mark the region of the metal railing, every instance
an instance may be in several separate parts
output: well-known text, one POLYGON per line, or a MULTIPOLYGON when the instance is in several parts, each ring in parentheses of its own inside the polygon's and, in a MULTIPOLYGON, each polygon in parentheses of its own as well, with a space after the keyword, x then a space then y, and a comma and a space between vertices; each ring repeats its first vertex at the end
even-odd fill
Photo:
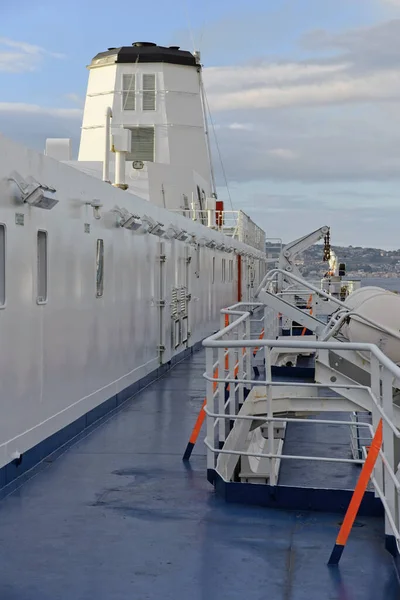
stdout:
POLYGON ((219 231, 231 237, 258 249, 265 252, 265 232, 259 227, 254 222, 247 214, 242 211, 231 211, 211 209, 200 210, 194 209, 176 209, 172 212, 178 212, 187 218, 201 223, 211 228, 219 231))
POLYGON ((371 480, 376 494, 381 500, 386 514, 386 533, 394 535, 400 550, 400 484, 397 478, 400 434, 395 422, 400 421, 400 416, 393 403, 394 386, 400 379, 400 368, 373 344, 308 340, 304 338, 276 339, 277 326, 270 324, 272 313, 270 307, 258 302, 249 304, 239 303, 221 311, 224 325, 225 315, 229 315, 229 324, 203 342, 206 349, 206 372, 207 400, 206 404, 207 426, 206 444, 208 469, 216 470, 222 478, 228 481, 240 457, 249 457, 268 462, 269 484, 273 486, 278 485, 276 461, 289 460, 318 461, 339 463, 362 464, 365 457, 365 440, 372 438, 381 419, 383 423, 383 445, 371 480), (322 363, 329 364, 327 357, 330 351, 348 352, 351 359, 354 352, 369 356, 370 386, 357 383, 337 383, 334 370, 326 381, 307 383, 272 380, 274 353, 288 350, 298 354, 314 352, 322 363), (357 458, 287 455, 277 452, 275 448, 274 428, 277 423, 290 423, 347 425, 360 448, 357 458), (350 412, 348 421, 328 419, 306 419, 286 416, 288 412, 309 412, 315 414, 322 410, 350 412), (255 427, 266 426, 265 451, 249 451, 247 442, 251 424, 255 427), (251 363, 255 348, 260 348, 265 365, 265 377, 256 379, 251 376, 251 363), (354 400, 348 400, 353 395, 362 399, 362 405, 356 411, 371 411, 371 422, 356 422, 357 436, 354 436, 355 419, 354 400), (262 312, 266 338, 258 339, 251 335, 251 320, 262 312), (257 397, 257 387, 260 392, 257 402, 264 402, 262 414, 250 414, 242 409, 257 397), (334 397, 320 396, 320 392, 329 388, 336 393, 334 397), (276 393, 285 386, 285 397, 276 393), (245 392, 252 392, 244 405, 245 392), (240 443, 240 427, 245 431, 240 443))

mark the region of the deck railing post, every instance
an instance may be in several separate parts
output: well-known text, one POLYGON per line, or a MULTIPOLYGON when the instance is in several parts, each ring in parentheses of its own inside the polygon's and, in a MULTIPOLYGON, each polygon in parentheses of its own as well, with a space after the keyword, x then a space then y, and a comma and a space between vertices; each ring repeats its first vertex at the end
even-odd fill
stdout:
MULTIPOLYGON (((381 392, 381 378, 380 365, 378 360, 371 352, 370 359, 371 392, 382 407, 381 392)), ((383 475, 383 464, 382 460, 379 456, 374 469, 374 477, 379 487, 382 491, 384 490, 383 475)), ((371 410, 372 416, 372 424, 375 432, 381 418, 380 412, 373 401, 371 410)), ((378 497, 376 490, 375 491, 375 497, 378 497)))
MULTIPOLYGON (((225 383, 221 380, 217 385, 218 409, 218 413, 222 415, 225 414, 225 383)), ((225 379, 225 348, 218 348, 218 371, 220 379, 225 379)), ((224 418, 220 417, 218 421, 219 443, 220 447, 224 444, 226 436, 225 433, 226 425, 226 421, 224 418)))
MULTIPOLYGON (((247 346, 245 349, 245 368, 246 374, 245 379, 252 380, 252 368, 251 364, 252 348, 247 346)), ((245 322, 245 340, 251 340, 251 323, 250 318, 247 318, 245 322)), ((250 390, 250 383, 249 388, 250 390)))
MULTIPOLYGON (((229 382, 229 400, 228 413, 231 415, 236 415, 236 385, 234 381, 235 379, 235 369, 237 372, 237 350, 234 348, 230 348, 228 357, 229 359, 229 375, 228 379, 232 381, 229 382)), ((228 435, 233 423, 228 422, 228 435)), ((234 340, 237 336, 237 331, 235 331, 233 336, 234 340)))
MULTIPOLYGON (((383 409, 388 420, 393 423, 393 375, 384 367, 382 367, 382 399, 383 409)), ((397 529, 399 528, 398 512, 397 507, 397 493, 394 482, 387 470, 384 470, 384 493, 389 509, 391 515, 397 529)), ((394 434, 386 420, 383 418, 383 453, 394 473, 396 473, 397 467, 395 463, 395 453, 394 434)), ((385 517, 385 531, 386 535, 393 535, 394 533, 386 516, 385 517)))
MULTIPOLYGON (((273 386, 271 385, 272 381, 271 354, 271 348, 268 346, 264 346, 265 368, 265 382, 266 390, 267 412, 268 419, 273 419, 273 386)), ((268 454, 275 454, 274 431, 274 421, 270 420, 268 422, 268 454)), ((274 458, 269 458, 269 472, 270 478, 269 482, 271 486, 275 486, 276 484, 275 464, 276 462, 274 458)))
POLYGON ((272 322, 272 318, 269 318, 269 309, 266 305, 263 312, 263 324, 265 335, 265 339, 273 339, 271 333, 272 335, 272 326, 273 328, 272 322))
MULTIPOLYGON (((244 355, 241 347, 238 350, 238 377, 239 381, 243 380, 244 374, 244 355)), ((244 387, 243 383, 238 383, 238 399, 239 407, 241 407, 244 401, 244 387)), ((239 339, 243 340, 245 333, 245 327, 243 323, 241 323, 238 329, 238 335, 239 339)))
MULTIPOLYGON (((208 413, 215 413, 214 390, 214 382, 206 380, 206 405, 208 413)), ((206 424, 206 428, 207 432, 206 437, 209 446, 215 447, 216 443, 215 428, 215 421, 214 417, 207 415, 206 424)), ((213 355, 214 353, 212 348, 206 348, 206 373, 208 377, 213 378, 213 355)), ((207 469, 215 469, 215 462, 216 458, 213 452, 207 446, 207 469)))

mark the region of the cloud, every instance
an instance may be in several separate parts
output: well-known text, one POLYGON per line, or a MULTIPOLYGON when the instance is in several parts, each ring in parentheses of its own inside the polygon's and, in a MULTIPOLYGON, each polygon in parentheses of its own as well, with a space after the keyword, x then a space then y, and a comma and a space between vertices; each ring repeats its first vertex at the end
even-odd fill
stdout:
POLYGON ((313 83, 305 83, 294 85, 281 85, 237 91, 233 90, 223 93, 216 93, 212 92, 209 96, 209 102, 212 109, 216 111, 239 109, 259 109, 304 106, 313 106, 346 103, 372 102, 400 100, 400 72, 390 71, 362 77, 351 77, 347 75, 340 78, 332 78, 313 83))
POLYGON ((5 113, 14 114, 23 113, 32 115, 35 114, 45 115, 55 117, 59 117, 69 119, 81 119, 83 114, 82 110, 77 108, 75 109, 55 108, 43 107, 34 104, 18 103, 10 103, 0 102, 0 113, 5 113))
POLYGON ((228 128, 232 130, 237 130, 252 131, 254 127, 251 123, 239 123, 235 122, 228 125, 228 128))
POLYGON ((79 142, 81 118, 82 118, 82 111, 77 108, 61 108, 45 107, 33 104, 17 103, 0 103, 0 130, 3 135, 33 149, 43 152, 45 145, 45 139, 54 137, 57 138, 62 137, 71 138, 73 143, 73 148, 77 149, 79 142))
POLYGON ((25 42, 16 41, 5 37, 0 37, 0 71, 5 72, 16 73, 27 72, 36 70, 45 56, 60 59, 65 57, 62 54, 50 52, 39 46, 30 44, 25 42))
MULTIPOLYGON (((314 184, 316 185, 275 183, 266 184, 262 182, 256 184, 239 184, 231 189, 235 209, 240 208, 250 215, 267 232, 267 237, 280 238, 286 243, 318 228, 324 225, 331 226, 332 243, 338 245, 359 245, 392 248, 399 246, 396 230, 398 218, 398 211, 396 195, 396 186, 391 187, 387 184, 371 185, 374 191, 367 199, 358 193, 359 184, 350 185, 343 189, 343 198, 338 188, 339 184, 334 185, 314 184), (385 205, 387 197, 392 204, 385 205), (373 198, 376 190, 377 197, 373 198), (380 209, 376 208, 379 203, 380 209)), ((222 189, 219 197, 223 197, 222 189)))
POLYGON ((269 154, 273 156, 275 156, 284 160, 292 160, 296 158, 296 153, 289 149, 285 148, 275 148, 277 149, 273 149, 269 150, 269 154))
POLYGON ((311 31, 299 41, 301 47, 314 55, 306 61, 262 61, 259 65, 247 64, 234 67, 228 66, 205 69, 204 79, 208 90, 210 107, 216 111, 255 109, 266 109, 297 106, 321 106, 347 103, 374 102, 382 102, 400 100, 400 75, 398 67, 400 60, 400 18, 369 28, 363 28, 335 34, 322 30, 311 31))
POLYGON ((65 95, 65 97, 66 99, 82 108, 83 108, 85 100, 85 98, 80 96, 79 94, 73 93, 69 93, 65 95))
POLYGON ((219 144, 229 180, 239 182, 266 179, 274 181, 373 181, 398 180, 400 176, 400 72, 400 19, 372 26, 336 33, 320 30, 310 32, 299 40, 299 44, 308 57, 300 61, 278 59, 262 60, 237 66, 224 66, 205 69, 204 76, 209 103, 218 131, 219 144))

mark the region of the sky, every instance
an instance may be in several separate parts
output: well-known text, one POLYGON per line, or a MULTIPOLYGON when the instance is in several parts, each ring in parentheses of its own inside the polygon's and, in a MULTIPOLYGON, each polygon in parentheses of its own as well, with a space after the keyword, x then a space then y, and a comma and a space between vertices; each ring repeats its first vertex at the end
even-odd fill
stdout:
POLYGON ((219 197, 228 203, 229 193, 235 210, 242 209, 264 228, 269 238, 282 238, 286 243, 324 225, 330 225, 333 245, 361 245, 391 249, 400 247, 400 0, 177 0, 136 3, 126 0, 113 4, 100 0, 70 0, 66 3, 49 0, 0 0, 0 133, 43 152, 46 137, 71 137, 77 154, 88 72, 85 68, 99 51, 139 41, 152 41, 162 45, 176 44, 188 50, 200 49, 204 66, 204 80, 219 150, 214 141, 212 149, 217 175, 219 197), (222 172, 226 172, 228 190, 222 172))

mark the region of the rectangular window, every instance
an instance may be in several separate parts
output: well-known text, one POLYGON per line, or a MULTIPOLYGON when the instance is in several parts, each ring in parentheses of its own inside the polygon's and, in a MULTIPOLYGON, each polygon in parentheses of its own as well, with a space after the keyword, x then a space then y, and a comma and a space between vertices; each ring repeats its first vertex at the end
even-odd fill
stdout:
POLYGON ((0 227, 0 306, 4 306, 6 299, 5 280, 6 258, 6 242, 5 225, 1 224, 0 227))
POLYGON ((141 126, 131 129, 132 134, 131 143, 131 153, 127 153, 126 160, 131 161, 145 161, 154 162, 155 142, 155 131, 153 126, 141 126))
POLYGON ((97 239, 96 256, 96 293, 97 297, 103 296, 104 286, 104 243, 102 239, 97 239))
POLYGON ((136 110, 136 97, 135 74, 123 74, 123 91, 122 96, 123 106, 123 110, 136 110))
POLYGON ((40 230, 37 234, 37 300, 38 304, 42 304, 47 302, 47 232, 40 230))
POLYGON ((212 283, 214 283, 215 279, 215 257, 213 257, 212 260, 212 283))
POLYGON ((156 92, 155 85, 156 83, 155 78, 155 74, 143 74, 143 96, 142 107, 143 111, 147 110, 152 111, 156 110, 156 92))
POLYGON ((226 280, 226 259, 222 259, 222 282, 225 282, 226 280))
POLYGON ((229 263, 229 281, 232 282, 233 280, 233 260, 230 260, 229 263))

